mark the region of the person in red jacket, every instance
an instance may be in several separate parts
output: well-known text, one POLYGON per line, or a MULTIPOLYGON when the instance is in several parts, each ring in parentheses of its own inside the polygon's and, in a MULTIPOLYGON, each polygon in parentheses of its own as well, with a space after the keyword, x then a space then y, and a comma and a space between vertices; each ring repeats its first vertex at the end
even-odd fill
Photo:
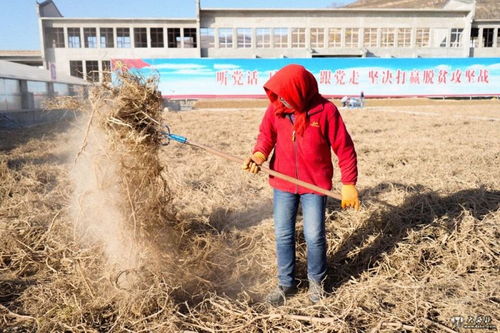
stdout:
MULTIPOLYGON (((335 105, 327 100, 319 94, 317 82, 313 75, 302 66, 294 64, 283 67, 263 86, 270 102, 260 125, 258 137, 252 155, 245 160, 242 168, 256 174, 262 164, 272 155, 269 168, 284 174, 318 186, 331 191, 333 172, 331 149, 337 155, 343 184, 341 192, 342 196, 341 206, 359 209, 360 203, 355 185, 357 181, 357 159, 353 142, 335 105)), ((274 190, 273 209, 279 284, 267 297, 267 301, 274 305, 282 305, 286 299, 297 291, 297 282, 295 278, 295 224, 299 202, 301 203, 304 221, 304 235, 307 247, 307 266, 309 285, 309 298, 315 304, 324 297, 323 283, 327 272, 325 222, 326 196, 277 178, 270 176, 269 181, 274 190)))

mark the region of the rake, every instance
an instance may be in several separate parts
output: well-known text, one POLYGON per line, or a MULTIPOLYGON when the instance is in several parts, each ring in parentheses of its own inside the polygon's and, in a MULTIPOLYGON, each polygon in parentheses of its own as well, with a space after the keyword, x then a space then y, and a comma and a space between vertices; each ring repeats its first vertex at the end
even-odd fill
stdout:
MULTIPOLYGON (((226 153, 212 148, 208 146, 188 140, 188 138, 183 136, 171 133, 168 126, 164 125, 165 130, 161 131, 163 138, 162 145, 168 145, 172 139, 173 140, 179 143, 188 145, 202 149, 212 154, 226 159, 243 165, 244 160, 240 158, 226 153)), ((340 194, 330 191, 324 189, 312 184, 303 181, 275 171, 268 168, 264 166, 260 166, 260 169, 264 172, 274 177, 279 178, 294 184, 314 191, 338 200, 342 200, 340 194)))

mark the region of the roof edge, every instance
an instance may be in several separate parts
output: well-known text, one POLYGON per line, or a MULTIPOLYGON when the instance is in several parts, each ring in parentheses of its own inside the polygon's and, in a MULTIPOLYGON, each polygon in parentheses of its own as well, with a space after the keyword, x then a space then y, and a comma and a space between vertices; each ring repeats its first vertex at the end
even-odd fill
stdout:
POLYGON ((309 11, 332 12, 364 12, 368 11, 385 12, 448 12, 467 13, 472 10, 466 9, 455 9, 433 8, 424 8, 420 9, 410 8, 349 8, 343 7, 341 8, 201 8, 200 11, 309 11))
POLYGON ((46 20, 113 20, 111 21, 125 20, 130 21, 130 20, 134 21, 155 20, 161 20, 182 21, 195 21, 196 23, 197 18, 174 18, 152 17, 130 18, 125 17, 121 18, 113 17, 114 18, 100 17, 41 17, 41 19, 46 20))

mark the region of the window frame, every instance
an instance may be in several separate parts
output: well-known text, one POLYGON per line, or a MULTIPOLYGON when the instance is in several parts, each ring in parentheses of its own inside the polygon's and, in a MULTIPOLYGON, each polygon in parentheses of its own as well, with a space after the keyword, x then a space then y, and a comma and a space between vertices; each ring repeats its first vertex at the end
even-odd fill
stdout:
POLYGON ((111 74, 112 70, 111 65, 111 61, 109 60, 102 60, 101 62, 102 80, 102 81, 106 83, 111 82, 111 74))
POLYGON ((404 48, 411 47, 411 42, 412 28, 405 27, 403 28, 397 28, 396 34, 397 38, 396 46, 400 48, 404 48), (401 36, 402 37, 404 38, 402 40, 401 36))
POLYGON ((288 48, 288 35, 289 29, 285 27, 274 27, 276 28, 272 28, 272 47, 275 48, 288 48))
POLYGON ((187 27, 183 28, 183 37, 182 35, 183 42, 182 47, 187 48, 197 48, 197 28, 193 27, 187 27))
POLYGON ((459 48, 463 46, 463 35, 464 29, 462 28, 452 28, 450 32, 450 47, 453 48, 459 48))
POLYGON ((181 48, 181 43, 180 39, 181 35, 181 28, 173 27, 167 27, 167 48, 181 48))
POLYGON ((418 47, 423 48, 430 47, 430 36, 431 36, 430 32, 430 28, 416 28, 415 36, 415 46, 418 47), (426 42, 426 43, 423 42, 427 41, 426 42))
POLYGON ((380 47, 386 48, 390 48, 390 47, 394 48, 396 44, 396 28, 390 27, 388 28, 381 28, 381 40, 380 47))
POLYGON ((114 48, 114 37, 115 33, 114 28, 110 27, 100 27, 99 30, 99 42, 100 48, 114 48), (104 36, 104 41, 103 39, 104 36))
POLYGON ((359 46, 360 39, 359 38, 360 28, 349 27, 344 29, 345 40, 344 44, 346 48, 358 48, 359 46), (350 36, 349 42, 348 40, 348 36, 350 36))
POLYGON ((200 47, 203 48, 214 48, 215 46, 215 29, 213 28, 200 28, 200 47))
POLYGON ((84 48, 97 48, 97 29, 94 27, 83 27, 84 44, 84 48))
POLYGON ((150 27, 150 31, 149 36, 150 38, 151 48, 164 48, 165 44, 164 39, 164 28, 162 27, 150 27))
POLYGON ((237 40, 236 47, 239 48, 251 48, 252 46, 252 39, 253 41, 252 34, 252 28, 236 28, 236 32, 237 40), (241 31, 245 31, 247 33, 242 34, 240 40, 240 33, 241 31))
POLYGON ((232 48, 233 46, 233 29, 231 28, 218 28, 218 44, 219 48, 232 48))
POLYGON ((74 77, 77 77, 82 79, 84 78, 83 61, 81 60, 70 60, 69 64, 70 66, 70 75, 74 77), (74 68, 73 64, 74 65, 78 65, 79 64, 78 68, 74 68))
POLYGON ((328 30, 328 37, 327 46, 330 48, 342 47, 342 28, 338 27, 329 27, 328 30), (338 41, 336 38, 331 38, 334 37, 338 37, 338 41))
POLYGON ((325 40, 325 29, 323 28, 315 27, 309 29, 310 41, 310 47, 313 48, 324 48, 325 40))
POLYGON ((96 60, 85 60, 85 68, 86 80, 90 82, 99 82, 99 62, 96 60), (93 64, 90 67, 89 64, 93 64))
POLYGON ((306 28, 296 27, 292 28, 291 29, 291 48, 305 48, 306 46, 306 28))
POLYGON ((68 27, 67 30, 68 48, 80 48, 82 47, 81 38, 81 29, 78 27, 68 27), (78 34, 75 33, 78 32, 78 34))
POLYGON ((117 27, 116 30, 116 47, 119 48, 132 48, 131 39, 130 27, 117 27))
POLYGON ((371 28, 364 28, 363 31, 363 46, 366 47, 378 47, 379 43, 378 42, 378 28, 373 28, 369 27, 371 28), (369 37, 367 40, 367 36, 369 37))
POLYGON ((270 28, 257 28, 255 29, 256 35, 256 48, 271 48, 272 46, 272 29, 270 28), (259 33, 263 32, 262 33, 262 34, 259 33))
POLYGON ((46 28, 45 29, 45 44, 47 48, 65 48, 66 44, 64 36, 64 28, 62 27, 48 27, 46 28))
POLYGON ((483 27, 482 34, 482 40, 481 47, 486 48, 492 48, 494 44, 494 29, 496 28, 487 28, 483 27), (491 33, 485 34, 485 33, 487 31, 491 33))
POLYGON ((148 48, 148 35, 147 28, 145 27, 135 27, 133 28, 134 38, 134 48, 148 48))

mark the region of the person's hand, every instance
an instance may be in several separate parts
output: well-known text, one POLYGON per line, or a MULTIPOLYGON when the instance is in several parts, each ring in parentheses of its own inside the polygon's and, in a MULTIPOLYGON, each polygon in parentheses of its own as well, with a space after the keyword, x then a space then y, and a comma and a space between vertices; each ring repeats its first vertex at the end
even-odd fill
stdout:
POLYGON ((360 204, 358 192, 355 185, 343 185, 341 191, 341 207, 344 208, 351 207, 355 209, 355 210, 359 210, 360 206, 360 204))
POLYGON ((246 159, 245 160, 242 166, 242 169, 250 172, 254 174, 258 173, 260 170, 260 165, 262 165, 266 160, 266 158, 264 154, 260 152, 255 152, 255 153, 246 159))

